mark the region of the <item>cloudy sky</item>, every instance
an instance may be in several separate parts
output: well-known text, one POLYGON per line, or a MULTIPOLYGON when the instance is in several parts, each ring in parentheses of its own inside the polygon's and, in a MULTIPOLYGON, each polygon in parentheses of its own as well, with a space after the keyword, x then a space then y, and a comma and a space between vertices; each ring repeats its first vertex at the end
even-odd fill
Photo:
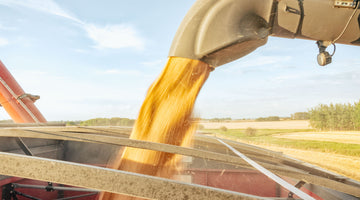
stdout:
MULTIPOLYGON (((139 109, 149 86, 164 67, 173 37, 182 19, 195 0, 170 1, 166 0, 107 0, 101 1, 85 0, 0 0, 0 58, 27 93, 40 95, 41 99, 35 103, 47 120, 84 120, 97 117, 125 117, 136 118, 139 109)), ((334 62, 326 67, 319 67, 316 61, 317 49, 315 41, 293 40, 270 37, 268 43, 251 54, 234 62, 222 66, 213 71, 201 92, 196 104, 196 115, 205 118, 221 117, 244 118, 253 118, 273 115, 288 116, 295 112, 304 111, 321 103, 352 103, 360 99, 359 87, 360 83, 360 47, 344 45, 337 45, 337 52, 333 58, 334 62)), ((9 118, 5 111, 1 110, 0 120, 9 118)))

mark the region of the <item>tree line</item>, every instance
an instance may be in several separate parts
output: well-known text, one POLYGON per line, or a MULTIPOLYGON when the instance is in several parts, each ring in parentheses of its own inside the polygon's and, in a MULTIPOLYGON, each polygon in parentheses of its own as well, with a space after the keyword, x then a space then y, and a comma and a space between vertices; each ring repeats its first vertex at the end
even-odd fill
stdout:
POLYGON ((72 126, 76 125, 83 126, 133 126, 135 122, 135 120, 134 119, 124 118, 115 117, 111 118, 97 118, 91 119, 84 121, 67 121, 66 125, 72 126))
POLYGON ((280 121, 280 117, 278 116, 270 116, 268 117, 260 117, 255 119, 255 121, 280 121))
POLYGON ((353 104, 348 103, 348 104, 331 104, 329 105, 321 104, 309 110, 310 125, 314 128, 320 130, 340 131, 343 130, 360 130, 360 101, 353 104))
POLYGON ((229 117, 225 117, 227 118, 215 118, 207 119, 211 122, 219 122, 230 121, 233 119, 229 117))
POLYGON ((291 118, 289 119, 296 120, 308 120, 310 117, 308 112, 295 112, 297 113, 291 114, 291 118))

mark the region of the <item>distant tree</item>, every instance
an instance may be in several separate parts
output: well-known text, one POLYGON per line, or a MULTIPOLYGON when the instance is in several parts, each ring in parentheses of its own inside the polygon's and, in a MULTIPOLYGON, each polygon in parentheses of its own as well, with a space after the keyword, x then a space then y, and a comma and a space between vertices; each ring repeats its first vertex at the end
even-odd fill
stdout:
POLYGON ((330 114, 329 107, 328 105, 320 104, 320 105, 316 107, 309 110, 310 120, 310 125, 314 128, 321 130, 325 130, 330 128, 329 124, 330 120, 330 114))
POLYGON ((226 126, 221 126, 219 129, 222 131, 226 132, 228 130, 226 126))
POLYGON ((135 120, 126 118, 121 118, 115 117, 113 118, 96 118, 87 120, 80 123, 81 126, 133 126, 135 120))
POLYGON ((359 129, 360 127, 360 101, 358 102, 356 102, 354 106, 354 113, 353 117, 354 123, 354 128, 359 129))
POLYGON ((280 120, 291 120, 293 118, 289 117, 281 117, 280 120))
POLYGON ((198 130, 203 130, 205 128, 203 124, 198 124, 197 127, 198 130))
POLYGON ((356 110, 355 112, 356 106, 357 103, 354 104, 354 106, 349 103, 346 106, 346 117, 345 121, 347 130, 355 130, 356 128, 356 124, 355 126, 356 120, 355 116, 356 114, 356 110))
POLYGON ((233 119, 229 117, 225 117, 227 118, 212 118, 208 120, 211 122, 217 122, 230 121, 233 119))
POLYGON ((245 135, 248 136, 256 136, 256 134, 257 130, 255 128, 247 127, 249 128, 245 129, 245 135))
POLYGON ((268 121, 280 121, 280 117, 278 116, 270 116, 269 118, 268 116, 268 121))
POLYGON ((73 126, 78 125, 73 121, 68 121, 67 123, 66 121, 66 126, 73 126))
POLYGON ((265 118, 263 117, 258 118, 254 121, 280 121, 280 117, 278 116, 270 116, 265 118))
POLYGON ((293 120, 308 120, 309 118, 309 113, 307 112, 297 112, 293 114, 292 113, 291 118, 293 120))
POLYGON ((309 117, 310 125, 314 128, 321 130, 353 130, 360 129, 360 101, 353 104, 334 104, 326 105, 322 104, 309 110, 309 117))

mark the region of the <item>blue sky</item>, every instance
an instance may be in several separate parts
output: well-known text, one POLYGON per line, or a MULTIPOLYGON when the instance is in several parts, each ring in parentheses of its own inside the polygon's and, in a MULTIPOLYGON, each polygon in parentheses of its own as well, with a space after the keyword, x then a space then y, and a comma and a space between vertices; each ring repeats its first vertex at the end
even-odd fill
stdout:
MULTIPOLYGON (((0 0, 0 58, 17 80, 26 92, 42 96, 36 105, 48 120, 84 120, 97 117, 125 117, 136 118, 148 87, 161 71, 164 66, 173 37, 182 19, 195 0, 172 1, 164 0, 149 1, 143 0, 106 0, 102 1, 86 0, 0 0)), ((321 103, 352 103, 360 99, 360 59, 358 46, 337 45, 337 51, 333 59, 333 63, 326 67, 317 66, 316 57, 318 51, 315 41, 269 37, 268 43, 247 56, 234 62, 219 67, 211 73, 197 100, 195 114, 204 118, 222 117, 243 118, 253 118, 272 115, 287 116, 295 112, 304 111, 321 103)), ((1 110, 0 119, 8 119, 6 112, 1 110)))

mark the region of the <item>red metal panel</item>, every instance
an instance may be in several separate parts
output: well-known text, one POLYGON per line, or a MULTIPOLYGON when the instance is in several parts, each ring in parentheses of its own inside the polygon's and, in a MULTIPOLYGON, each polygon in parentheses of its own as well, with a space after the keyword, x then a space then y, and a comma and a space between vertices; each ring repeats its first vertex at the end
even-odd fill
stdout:
POLYGON ((254 171, 246 170, 192 170, 193 178, 193 183, 234 191, 260 196, 267 197, 276 197, 278 192, 276 183, 262 174, 254 171))
POLYGON ((26 94, 10 73, 2 62, 0 60, 0 102, 1 104, 16 124, 17 123, 45 123, 46 120, 37 108, 29 97, 19 98, 21 95, 26 94))
MULTIPOLYGON (((267 197, 282 197, 286 198, 288 196, 289 192, 270 179, 266 176, 259 172, 251 170, 237 170, 205 169, 192 169, 187 171, 192 175, 192 182, 196 184, 204 185, 238 192, 245 193, 258 196, 267 197)), ((311 196, 317 200, 323 200, 323 199, 305 188, 304 186, 300 189, 311 196)), ((285 177, 286 181, 294 185, 297 183, 292 180, 285 177)), ((293 196, 296 197, 296 195, 293 196)))
POLYGON ((255 195, 259 196, 276 197, 276 183, 265 176, 261 174, 257 173, 251 173, 225 172, 222 174, 217 172, 213 172, 208 174, 208 182, 209 186, 227 189, 255 195))

